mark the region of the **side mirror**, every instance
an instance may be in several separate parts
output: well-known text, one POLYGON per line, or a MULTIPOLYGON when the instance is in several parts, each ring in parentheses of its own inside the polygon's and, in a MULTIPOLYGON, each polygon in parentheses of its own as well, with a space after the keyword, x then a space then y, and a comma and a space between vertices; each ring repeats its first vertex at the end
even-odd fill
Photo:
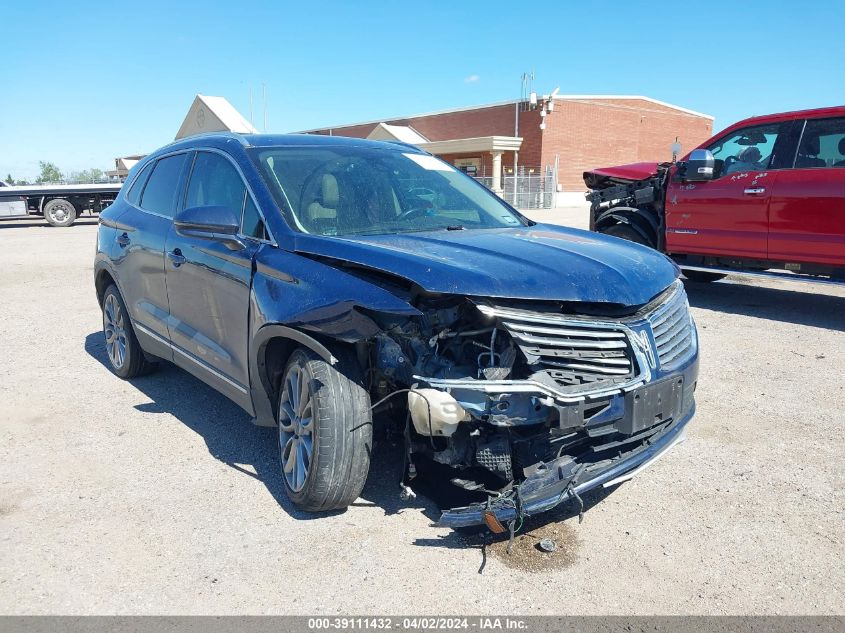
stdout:
POLYGON ((693 182, 713 180, 714 176, 715 159, 711 151, 706 149, 695 149, 690 154, 683 166, 681 177, 684 181, 689 181, 693 182))
POLYGON ((243 243, 236 237, 240 230, 240 221, 229 208, 222 206, 198 206, 184 209, 174 220, 174 226, 179 233, 194 237, 219 240, 232 250, 238 250, 244 247, 243 243))

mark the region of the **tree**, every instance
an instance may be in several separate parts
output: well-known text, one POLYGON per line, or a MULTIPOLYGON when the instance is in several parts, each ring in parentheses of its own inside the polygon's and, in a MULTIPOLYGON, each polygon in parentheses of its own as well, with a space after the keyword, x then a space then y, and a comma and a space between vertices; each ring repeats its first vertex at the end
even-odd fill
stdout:
POLYGON ((15 181, 11 174, 9 173, 6 178, 5 182, 10 185, 14 185, 15 183, 15 181))
POLYGON ((92 169, 72 172, 68 175, 68 180, 75 182, 94 182, 102 180, 104 177, 104 172, 97 168, 90 168, 92 169))
POLYGON ((39 161, 40 174, 36 181, 38 183, 60 182, 63 178, 63 174, 55 164, 45 161, 39 161))

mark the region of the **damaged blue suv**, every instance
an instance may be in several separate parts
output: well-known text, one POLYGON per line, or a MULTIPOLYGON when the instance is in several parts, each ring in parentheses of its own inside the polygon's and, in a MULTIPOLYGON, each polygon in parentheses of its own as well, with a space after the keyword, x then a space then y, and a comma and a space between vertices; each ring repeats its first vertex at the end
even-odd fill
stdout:
POLYGON ((391 433, 404 447, 406 469, 402 489, 424 461, 451 466, 451 484, 469 491, 469 505, 443 511, 441 524, 453 527, 484 524, 496 531, 593 488, 629 478, 678 441, 693 414, 698 368, 698 339, 677 267, 657 251, 607 236, 531 222, 457 169, 411 146, 336 137, 211 134, 186 139, 158 150, 135 167, 114 204, 101 214, 95 265, 95 286, 102 313, 108 359, 115 374, 128 380, 153 369, 161 359, 177 364, 237 403, 260 425, 278 426, 280 469, 290 499, 305 510, 343 509, 358 497, 367 478, 374 432, 391 433))

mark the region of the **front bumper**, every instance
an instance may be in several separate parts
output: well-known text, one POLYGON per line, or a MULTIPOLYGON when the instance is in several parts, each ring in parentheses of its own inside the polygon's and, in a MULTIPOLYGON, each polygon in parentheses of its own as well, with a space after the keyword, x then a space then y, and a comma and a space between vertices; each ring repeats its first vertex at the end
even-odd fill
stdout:
POLYGON ((443 511, 438 525, 454 528, 485 524, 484 513, 493 513, 502 524, 506 524, 522 515, 529 516, 547 511, 568 500, 608 483, 620 483, 654 462, 675 445, 683 441, 687 424, 694 415, 695 407, 694 402, 685 415, 665 429, 652 443, 641 447, 625 457, 594 469, 584 469, 579 472, 571 467, 572 463, 569 458, 562 458, 548 463, 545 468, 525 480, 520 486, 520 513, 513 497, 503 497, 461 508, 443 511))

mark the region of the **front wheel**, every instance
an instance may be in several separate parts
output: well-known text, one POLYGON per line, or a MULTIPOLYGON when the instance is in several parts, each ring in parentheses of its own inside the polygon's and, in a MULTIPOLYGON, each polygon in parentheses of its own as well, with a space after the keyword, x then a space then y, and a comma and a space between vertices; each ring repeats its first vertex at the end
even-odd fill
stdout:
POLYGON ((654 248, 654 244, 650 243, 651 242, 629 225, 620 223, 621 224, 615 224, 602 231, 605 234, 609 235, 654 248))
POLYGON ((44 218, 51 226, 60 227, 66 227, 72 225, 77 216, 77 211, 75 207, 69 200, 57 198, 47 202, 43 209, 44 218))
POLYGON ((708 283, 720 280, 726 277, 726 274, 722 273, 715 273, 703 271, 682 269, 682 273, 687 279, 695 282, 704 283, 708 283))
POLYGON ((368 473, 372 443, 372 421, 369 396, 363 385, 360 369, 352 356, 341 355, 340 363, 333 366, 306 348, 298 348, 291 355, 281 382, 278 411, 280 460, 283 479, 288 496, 299 507, 308 511, 325 511, 345 508, 357 498, 362 490, 368 473))

